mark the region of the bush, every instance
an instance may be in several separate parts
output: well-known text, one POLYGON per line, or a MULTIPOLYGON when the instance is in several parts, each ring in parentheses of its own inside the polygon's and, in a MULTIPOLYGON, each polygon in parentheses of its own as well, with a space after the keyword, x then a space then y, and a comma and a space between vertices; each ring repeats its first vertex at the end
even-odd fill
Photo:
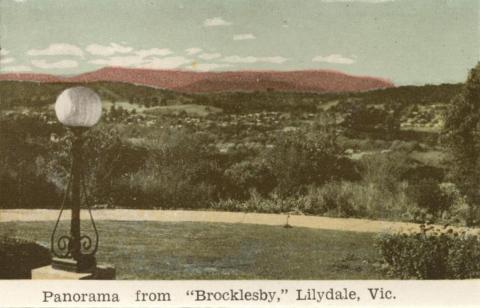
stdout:
POLYGON ((362 192, 362 188, 353 183, 345 182, 330 182, 317 189, 313 188, 310 189, 308 194, 303 199, 302 206, 299 210, 304 213, 318 215, 318 214, 339 217, 360 217, 365 215, 365 210, 366 204, 365 200, 358 200, 362 192))
POLYGON ((277 185, 275 189, 276 193, 283 197, 298 195, 305 193, 309 185, 320 185, 333 180, 341 178, 345 175, 351 175, 350 165, 348 160, 343 157, 343 151, 336 142, 336 133, 299 131, 287 133, 278 136, 274 143, 274 147, 266 150, 263 154, 267 165, 275 177, 277 185))
POLYGON ((384 260, 384 266, 388 274, 396 278, 407 279, 463 279, 480 278, 480 242, 477 234, 470 231, 456 231, 451 228, 445 228, 441 230, 432 226, 428 227, 421 225, 419 230, 399 233, 387 234, 383 234, 377 238, 376 245, 380 252, 384 260))
POLYGON ((0 208, 49 208, 54 207, 61 201, 61 193, 58 189, 45 170, 46 162, 51 154, 48 147, 48 141, 47 137, 57 129, 49 126, 40 119, 36 118, 30 118, 26 116, 21 116, 12 119, 0 118, 0 208))
POLYGON ((332 182, 318 188, 311 188, 307 194, 301 198, 300 208, 297 210, 303 213, 315 215, 323 215, 337 217, 356 217, 380 219, 394 219, 409 220, 408 210, 411 206, 405 192, 403 182, 399 187, 396 192, 391 192, 383 190, 376 185, 368 183, 360 183, 343 181, 341 182, 332 182))
POLYGON ((259 193, 254 190, 250 191, 250 198, 244 201, 235 200, 229 199, 224 200, 220 200, 211 204, 211 208, 229 211, 242 212, 251 212, 274 213, 284 213, 296 210, 296 202, 298 199, 294 197, 281 198, 277 195, 273 195, 272 198, 266 198, 262 197, 259 193))
POLYGON ((204 182, 194 183, 184 178, 182 174, 176 173, 171 170, 153 170, 146 168, 134 174, 124 176, 116 180, 113 185, 111 196, 111 202, 116 206, 126 208, 141 208, 182 209, 192 209, 205 208, 210 201, 216 200, 215 189, 212 185, 204 182))
POLYGON ((392 153, 385 153, 366 155, 360 160, 360 167, 362 176, 364 181, 375 185, 384 191, 395 192, 399 185, 398 185, 411 164, 406 154, 402 152, 394 152, 392 153))
POLYGON ((158 146, 151 149, 147 159, 143 162, 143 166, 137 170, 126 172, 111 180, 110 202, 115 206, 135 208, 160 208, 167 209, 204 208, 209 202, 216 201, 223 191, 224 179, 223 171, 217 158, 212 156, 212 151, 209 147, 210 141, 207 136, 200 134, 189 135, 184 132, 179 132, 161 136, 162 141, 158 146))
POLYGON ((276 185, 276 180, 271 171, 262 161, 258 160, 251 161, 246 160, 238 163, 234 164, 224 171, 225 177, 229 184, 229 194, 232 198, 239 199, 245 199, 249 197, 249 191, 254 189, 263 196, 267 196, 272 191, 276 185))
POLYGON ((251 192, 249 199, 242 201, 229 199, 211 203, 210 208, 232 211, 248 211, 274 213, 279 213, 294 212, 312 215, 320 215, 336 217, 356 217, 381 218, 409 220, 410 216, 407 213, 412 205, 409 204, 403 188, 399 189, 399 192, 394 193, 384 192, 373 185, 366 185, 362 183, 343 182, 331 182, 326 184, 321 187, 311 186, 308 189, 306 194, 302 195, 286 197, 282 197, 276 194, 271 194, 269 198, 264 197, 255 191, 251 192))
POLYGON ((0 208, 56 208, 61 201, 62 193, 56 186, 56 185, 47 179, 45 175, 32 173, 20 172, 16 174, 0 173, 0 185, 1 189, 0 198, 0 208))
POLYGON ((359 132, 378 132, 390 135, 396 134, 400 128, 400 124, 399 117, 396 110, 392 109, 392 105, 380 107, 363 104, 359 104, 358 102, 344 103, 345 113, 344 120, 342 124, 353 136, 359 132))
POLYGON ((439 185, 439 183, 432 179, 421 179, 418 183, 409 185, 407 190, 407 194, 412 201, 416 203, 419 208, 425 210, 429 214, 435 217, 441 217, 452 205, 453 201, 448 194, 444 193, 439 185))
POLYGON ((15 238, 4 238, 0 238, 0 279, 31 279, 31 270, 38 267, 45 266, 51 263, 51 257, 48 249, 33 242, 15 238))

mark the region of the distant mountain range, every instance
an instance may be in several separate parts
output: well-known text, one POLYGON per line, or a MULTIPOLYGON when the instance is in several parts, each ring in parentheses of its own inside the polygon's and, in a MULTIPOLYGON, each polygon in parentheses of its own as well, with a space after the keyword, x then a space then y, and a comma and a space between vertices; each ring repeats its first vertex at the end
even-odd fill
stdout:
POLYGON ((31 81, 46 83, 85 83, 102 81, 121 82, 160 88, 189 93, 231 92, 238 91, 284 91, 329 93, 327 92, 354 92, 395 87, 392 82, 379 78, 349 75, 338 71, 320 70, 288 71, 248 71, 226 72, 195 72, 176 70, 157 70, 111 67, 107 67, 98 70, 70 77, 45 74, 25 73, 10 73, 0 74, 0 80, 31 81))

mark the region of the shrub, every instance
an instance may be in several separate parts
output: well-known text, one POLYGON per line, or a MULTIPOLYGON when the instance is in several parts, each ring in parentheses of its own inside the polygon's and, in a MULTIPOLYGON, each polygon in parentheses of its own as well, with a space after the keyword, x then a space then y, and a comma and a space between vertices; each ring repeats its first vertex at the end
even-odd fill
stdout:
POLYGON ((31 270, 38 267, 45 266, 51 263, 51 257, 48 249, 35 243, 16 238, 0 238, 0 279, 31 279, 31 270))
MULTIPOLYGON (((460 192, 459 188, 453 183, 447 182, 440 184, 440 188, 442 192, 451 203, 451 206, 448 211, 444 213, 442 219, 448 222, 460 225, 467 225, 469 220, 471 219, 472 209, 467 202, 468 198, 460 192)), ((476 213, 475 216, 480 217, 480 213, 476 213)), ((480 208, 475 210, 480 211, 480 208)))
POLYGON ((358 102, 354 102, 350 103, 344 103, 345 113, 343 125, 351 134, 355 134, 359 132, 380 132, 390 134, 394 134, 398 132, 400 128, 400 124, 399 117, 396 110, 392 108, 392 105, 384 106, 381 107, 364 104, 358 104, 358 102))
POLYGON ((398 233, 384 234, 380 235, 377 239, 376 244, 384 261, 385 268, 388 274, 396 278, 407 279, 459 279, 480 278, 480 242, 477 234, 472 231, 456 231, 451 228, 445 228, 441 229, 428 226, 421 225, 419 230, 398 233))
POLYGON ((128 171, 111 180, 110 202, 116 206, 139 208, 198 208, 205 207, 210 202, 217 200, 223 191, 224 179, 223 171, 217 158, 212 156, 212 151, 209 147, 210 141, 207 136, 199 134, 189 135, 184 132, 178 132, 160 136, 162 142, 157 145, 149 145, 154 148, 151 149, 147 159, 143 163, 142 167, 134 171, 128 171))
POLYGON ((281 198, 277 195, 272 195, 272 198, 266 198, 262 197, 259 193, 254 190, 250 190, 250 198, 244 201, 234 200, 231 199, 221 200, 211 203, 211 208, 216 209, 239 212, 251 212, 274 213, 284 213, 288 212, 293 211, 298 208, 298 198, 292 197, 281 198))
POLYGON ((344 169, 349 168, 346 166, 347 160, 342 157, 343 151, 336 142, 336 133, 299 131, 287 133, 278 136, 274 143, 274 147, 265 151, 264 155, 266 163, 268 167, 276 178, 277 185, 275 190, 281 197, 291 196, 304 193, 309 185, 315 184, 320 185, 326 182, 336 179, 341 178, 341 174, 349 174, 344 169))
POLYGON ((365 203, 357 199, 359 191, 358 186, 352 183, 346 182, 330 182, 318 189, 310 189, 309 193, 303 198, 303 207, 299 209, 302 212, 310 214, 325 214, 329 216, 348 217, 357 217, 362 216, 365 212, 365 203))
POLYGON ((128 208, 156 208, 169 209, 204 208, 208 202, 216 199, 213 186, 203 182, 199 183, 194 183, 183 177, 183 175, 167 169, 161 170, 155 170, 144 168, 138 172, 121 177, 114 182, 111 197, 111 202, 116 206, 128 208))
POLYGON ((0 208, 55 208, 61 201, 61 193, 54 183, 48 180, 45 175, 41 174, 29 173, 20 171, 16 174, 9 174, 0 172, 0 185, 1 189, 0 198, 0 208))
POLYGON ((410 166, 410 162, 407 155, 401 152, 390 153, 366 155, 361 159, 360 164, 361 173, 364 181, 375 185, 381 189, 386 191, 393 192, 398 188, 398 184, 410 166))
POLYGON ((306 195, 301 198, 300 207, 297 211, 307 214, 332 216, 337 217, 363 217, 379 219, 382 218, 408 220, 411 218, 406 214, 411 206, 407 197, 406 197, 403 183, 400 183, 399 188, 394 192, 385 191, 376 185, 369 183, 340 181, 328 183, 321 187, 317 188, 312 187, 306 195))
POLYGON ((453 202, 450 197, 450 196, 443 192, 439 184, 435 180, 431 179, 421 179, 418 183, 409 185, 407 190, 407 194, 417 205, 420 209, 424 209, 427 213, 437 217, 441 217, 445 211, 447 211, 451 206, 453 202))
POLYGON ((393 218, 405 220, 409 220, 410 216, 406 215, 411 205, 409 204, 403 188, 396 193, 383 192, 374 185, 366 185, 362 183, 343 182, 331 182, 326 184, 321 187, 309 186, 306 194, 302 195, 286 197, 282 197, 276 194, 271 194, 269 198, 264 197, 259 193, 252 191, 249 199, 242 201, 229 199, 211 203, 210 208, 219 209, 230 211, 248 211, 273 213, 286 212, 294 212, 312 215, 322 215, 336 217, 358 217, 381 218, 393 218))
POLYGON ((276 180, 269 168, 262 161, 258 160, 250 161, 250 159, 234 164, 224 171, 227 180, 230 185, 229 190, 229 195, 236 199, 244 199, 248 198, 250 190, 254 189, 259 192, 262 196, 266 196, 273 190, 276 185, 276 180))
POLYGON ((409 153, 415 150, 419 150, 420 148, 418 141, 408 141, 394 140, 391 145, 390 148, 391 151, 400 151, 404 152, 409 153))

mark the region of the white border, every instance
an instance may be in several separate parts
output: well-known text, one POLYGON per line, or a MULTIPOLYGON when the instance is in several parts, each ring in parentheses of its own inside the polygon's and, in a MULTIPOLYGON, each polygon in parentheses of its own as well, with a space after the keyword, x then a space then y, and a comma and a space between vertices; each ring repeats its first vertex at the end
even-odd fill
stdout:
POLYGON ((379 280, 365 281, 321 281, 249 280, 225 281, 217 280, 207 281, 203 280, 175 281, 65 281, 43 280, 32 281, 20 280, 0 280, 0 307, 262 307, 315 307, 319 306, 344 307, 379 307, 383 306, 408 307, 417 306, 428 307, 480 307, 480 280, 406 281, 379 280), (195 301, 193 297, 186 295, 187 290, 202 290, 216 292, 230 292, 230 289, 257 292, 261 289, 265 291, 276 291, 279 295, 282 289, 287 289, 289 293, 275 297, 280 299, 270 303, 255 301, 195 301), (44 291, 49 291, 55 293, 118 293, 120 302, 64 302, 44 301, 44 291), (341 291, 345 288, 349 291, 354 291, 358 294, 359 300, 341 300, 301 301, 297 300, 297 289, 306 290, 313 287, 317 291, 327 291, 331 288, 341 291), (143 292, 155 292, 170 293, 171 301, 167 302, 135 302, 137 289, 143 292), (368 288, 383 288, 384 292, 390 289, 394 298, 373 300, 369 294, 368 288))

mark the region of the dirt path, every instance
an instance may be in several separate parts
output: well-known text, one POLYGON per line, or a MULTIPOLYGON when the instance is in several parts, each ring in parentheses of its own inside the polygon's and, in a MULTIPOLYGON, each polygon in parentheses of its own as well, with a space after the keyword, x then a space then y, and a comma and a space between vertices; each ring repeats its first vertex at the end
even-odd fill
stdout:
MULTIPOLYGON (((107 209, 93 210, 93 215, 95 220, 113 220, 175 222, 183 222, 187 221, 198 222, 237 223, 253 224, 274 225, 282 226, 286 224, 288 215, 286 214, 270 214, 250 213, 207 211, 160 210, 107 209)), ((338 230, 360 232, 379 232, 413 228, 418 228, 417 224, 410 223, 348 218, 335 218, 311 216, 291 215, 288 220, 289 224, 293 227, 302 227, 318 229, 338 230)), ((14 210, 0 210, 0 222, 17 221, 44 221, 55 220, 59 214, 59 210, 32 210, 16 209, 14 210)), ((62 216, 62 219, 70 219, 70 211, 65 211, 62 216)), ((81 218, 87 218, 89 213, 82 211, 81 218)))

